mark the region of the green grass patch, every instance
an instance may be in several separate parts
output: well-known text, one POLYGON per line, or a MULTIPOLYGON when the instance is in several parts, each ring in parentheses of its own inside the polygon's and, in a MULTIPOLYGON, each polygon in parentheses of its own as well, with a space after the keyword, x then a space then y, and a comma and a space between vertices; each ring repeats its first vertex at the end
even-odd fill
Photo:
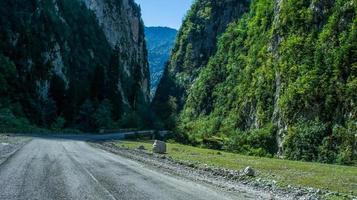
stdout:
MULTIPOLYGON (((258 170, 258 178, 272 179, 277 181, 279 185, 286 185, 303 186, 330 190, 336 192, 348 194, 352 192, 355 196, 357 193, 357 167, 353 166, 345 166, 306 162, 294 161, 271 158, 267 158, 248 156, 214 150, 207 149, 172 143, 167 143, 168 150, 167 154, 176 160, 194 162, 200 165, 206 164, 211 166, 237 170, 250 166, 257 170, 258 170)), ((152 148, 152 141, 121 141, 116 143, 116 146, 134 149, 141 145, 145 146, 150 152, 152 148)))

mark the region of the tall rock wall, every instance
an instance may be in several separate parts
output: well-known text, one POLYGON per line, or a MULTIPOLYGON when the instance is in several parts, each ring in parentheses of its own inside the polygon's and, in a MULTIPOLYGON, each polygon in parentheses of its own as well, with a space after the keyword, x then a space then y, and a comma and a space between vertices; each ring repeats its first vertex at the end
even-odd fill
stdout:
POLYGON ((183 107, 190 89, 200 72, 205 66, 210 58, 216 51, 217 39, 226 29, 228 25, 238 19, 248 10, 249 4, 249 0, 227 0, 223 1, 217 0, 200 0, 195 2, 191 9, 184 20, 177 37, 176 43, 173 49, 169 62, 166 67, 153 101, 153 106, 158 116, 165 120, 177 114, 183 107))
MULTIPOLYGON (((224 31, 217 43, 215 53, 205 60, 207 64, 196 68, 197 56, 194 61, 186 58, 181 62, 178 55, 201 55, 196 43, 188 48, 176 48, 178 54, 174 52, 166 72, 166 80, 171 84, 163 84, 166 93, 157 93, 158 99, 169 98, 167 109, 180 112, 178 118, 170 126, 176 128, 179 138, 193 143, 216 147, 257 156, 269 156, 278 155, 291 159, 326 162, 351 163, 357 159, 356 149, 357 111, 356 106, 357 73, 356 69, 357 23, 356 18, 357 6, 354 0, 255 0, 250 2, 249 9, 224 31), (181 65, 174 65, 177 63, 185 63, 181 65)), ((211 7, 215 1, 197 1, 192 9, 196 15, 206 16, 198 13, 213 13, 221 7, 211 7), (195 10, 198 5, 202 6, 199 10, 195 10)), ((187 21, 182 30, 186 27, 199 27, 199 31, 211 27, 201 21, 187 21)), ((177 40, 177 47, 187 44, 192 40, 177 40)), ((195 36, 206 42, 207 35, 196 33, 195 36)))
POLYGON ((119 120, 126 113, 134 112, 148 105, 149 99, 149 73, 143 23, 141 19, 140 8, 131 0, 53 0, 49 1, 35 0, 31 1, 23 0, 6 0, 0 2, 0 54, 4 61, 3 66, 6 70, 10 64, 16 66, 16 71, 11 80, 5 80, 14 83, 0 97, 2 107, 7 107, 18 112, 40 126, 50 126, 59 117, 65 118, 67 125, 75 127, 82 123, 90 130, 93 119, 84 119, 86 114, 93 112, 106 102, 109 118, 119 120))

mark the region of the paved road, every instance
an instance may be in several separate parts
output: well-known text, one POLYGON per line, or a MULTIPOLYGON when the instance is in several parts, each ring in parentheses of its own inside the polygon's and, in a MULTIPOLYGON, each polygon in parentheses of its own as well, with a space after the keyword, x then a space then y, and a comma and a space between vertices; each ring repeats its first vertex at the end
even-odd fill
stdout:
POLYGON ((21 149, 6 162, 0 165, 0 199, 12 200, 16 199, 25 200, 77 199, 80 200, 89 199, 98 200, 103 199, 116 200, 114 199, 133 200, 138 199, 143 200, 147 199, 160 200, 180 199, 185 200, 195 199, 210 200, 239 199, 245 199, 244 197, 218 191, 214 188, 207 185, 200 184, 173 176, 163 174, 157 171, 145 167, 144 165, 93 147, 82 141, 78 140, 52 139, 35 138, 21 149))

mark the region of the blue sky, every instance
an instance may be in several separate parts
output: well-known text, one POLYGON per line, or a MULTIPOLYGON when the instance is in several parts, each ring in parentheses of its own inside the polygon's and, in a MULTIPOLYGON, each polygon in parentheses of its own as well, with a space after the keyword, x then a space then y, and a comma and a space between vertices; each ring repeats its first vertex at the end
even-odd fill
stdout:
POLYGON ((177 29, 181 26, 183 18, 191 6, 194 0, 134 0, 141 6, 142 14, 143 19, 146 26, 165 26, 177 29))

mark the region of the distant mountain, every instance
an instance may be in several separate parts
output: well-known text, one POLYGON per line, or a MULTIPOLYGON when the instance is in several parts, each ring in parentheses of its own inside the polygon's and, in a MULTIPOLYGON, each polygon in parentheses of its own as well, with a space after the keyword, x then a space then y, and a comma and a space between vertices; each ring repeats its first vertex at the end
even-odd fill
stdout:
POLYGON ((145 27, 145 33, 147 42, 148 54, 151 76, 151 94, 154 95, 158 84, 161 78, 164 68, 165 64, 169 57, 170 53, 175 41, 177 30, 171 28, 165 27, 145 27))

